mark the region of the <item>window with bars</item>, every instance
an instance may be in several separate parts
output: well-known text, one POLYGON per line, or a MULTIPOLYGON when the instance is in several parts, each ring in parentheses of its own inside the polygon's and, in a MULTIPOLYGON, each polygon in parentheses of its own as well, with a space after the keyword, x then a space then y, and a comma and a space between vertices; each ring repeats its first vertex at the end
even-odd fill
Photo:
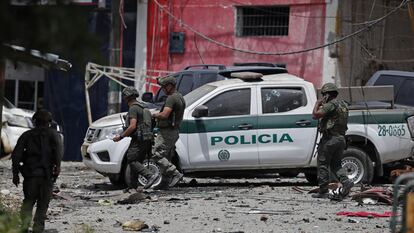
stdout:
POLYGON ((236 10, 237 14, 236 25, 236 36, 288 36, 289 26, 289 14, 290 10, 289 6, 249 6, 247 7, 237 7, 236 10))

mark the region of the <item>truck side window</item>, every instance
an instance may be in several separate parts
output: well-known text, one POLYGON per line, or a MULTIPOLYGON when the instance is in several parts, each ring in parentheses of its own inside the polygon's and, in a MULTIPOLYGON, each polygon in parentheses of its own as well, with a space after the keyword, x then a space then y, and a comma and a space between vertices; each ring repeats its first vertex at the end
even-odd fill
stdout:
POLYGON ((262 88, 261 91, 262 106, 262 110, 263 114, 273 113, 286 112, 306 105, 306 98, 305 94, 301 88, 296 89, 286 88, 262 88))
POLYGON ((216 96, 210 100, 206 103, 204 105, 208 107, 209 111, 209 117, 229 116, 240 115, 250 115, 251 92, 250 88, 248 89, 241 89, 228 91, 220 94, 216 96))
POLYGON ((414 79, 407 79, 403 84, 400 89, 398 93, 398 95, 395 100, 395 103, 403 105, 412 106, 414 106, 414 99, 412 96, 412 92, 414 89, 414 79))
POLYGON ((194 81, 193 78, 193 74, 183 74, 181 77, 181 79, 178 85, 178 92, 180 92, 183 96, 187 94, 193 90, 193 85, 194 81))

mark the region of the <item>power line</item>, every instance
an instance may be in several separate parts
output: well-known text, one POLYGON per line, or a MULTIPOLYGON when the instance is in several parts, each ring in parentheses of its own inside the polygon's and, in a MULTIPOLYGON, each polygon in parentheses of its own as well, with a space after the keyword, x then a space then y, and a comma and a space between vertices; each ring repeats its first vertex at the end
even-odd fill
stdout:
POLYGON ((370 21, 367 25, 360 29, 352 33, 331 42, 321 45, 301 50, 285 52, 261 52, 250 50, 237 48, 213 39, 202 33, 193 28, 174 15, 167 9, 160 4, 157 0, 153 0, 156 5, 163 11, 173 19, 179 23, 179 25, 186 28, 202 38, 206 40, 219 46, 239 52, 243 53, 261 55, 270 55, 279 56, 295 54, 307 52, 323 48, 343 41, 359 34, 370 29, 373 26, 377 24, 391 15, 401 8, 411 0, 402 0, 399 6, 395 8, 383 16, 375 20, 370 21))

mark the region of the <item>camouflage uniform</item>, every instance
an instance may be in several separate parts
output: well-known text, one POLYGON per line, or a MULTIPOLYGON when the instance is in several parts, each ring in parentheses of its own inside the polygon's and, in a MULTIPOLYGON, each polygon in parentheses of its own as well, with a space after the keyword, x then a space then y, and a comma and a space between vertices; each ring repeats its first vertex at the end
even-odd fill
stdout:
POLYGON ((32 217, 32 212, 35 202, 37 207, 34 218, 33 232, 43 232, 45 225, 46 214, 52 194, 53 183, 57 176, 54 172, 60 169, 60 165, 63 154, 63 144, 60 136, 55 129, 47 127, 37 127, 22 134, 17 143, 12 155, 12 164, 13 176, 17 178, 19 172, 24 176, 23 187, 24 199, 22 205, 20 214, 21 214, 23 232, 28 230, 32 217))
POLYGON ((323 104, 320 109, 326 115, 321 119, 320 130, 323 135, 318 147, 318 157, 317 161, 318 165, 318 180, 320 189, 320 193, 328 193, 328 185, 331 180, 339 180, 342 184, 350 182, 344 169, 341 165, 342 154, 346 147, 345 133, 347 129, 348 111, 347 104, 341 100, 333 99, 327 103, 323 104))
MULTIPOLYGON (((151 141, 148 140, 146 141, 139 140, 136 134, 131 135, 131 141, 126 154, 127 158, 127 162, 130 166, 130 178, 131 176, 130 184, 130 188, 136 189, 138 186, 138 176, 140 175, 144 176, 148 181, 153 174, 144 166, 143 167, 142 163, 146 157, 147 159, 151 148, 151 141)), ((143 122, 143 110, 139 105, 138 107, 138 102, 132 104, 129 109, 126 119, 126 128, 128 128, 130 123, 130 119, 133 118, 137 119, 137 126, 143 122)))
POLYGON ((168 96, 164 105, 163 108, 168 107, 172 109, 172 111, 168 119, 158 119, 157 126, 160 130, 155 140, 155 144, 152 152, 153 158, 157 163, 160 166, 162 174, 171 177, 180 174, 174 165, 170 162, 171 158, 171 155, 174 151, 175 144, 179 137, 179 127, 182 121, 185 107, 185 102, 182 96, 179 92, 174 92, 173 94, 168 96))

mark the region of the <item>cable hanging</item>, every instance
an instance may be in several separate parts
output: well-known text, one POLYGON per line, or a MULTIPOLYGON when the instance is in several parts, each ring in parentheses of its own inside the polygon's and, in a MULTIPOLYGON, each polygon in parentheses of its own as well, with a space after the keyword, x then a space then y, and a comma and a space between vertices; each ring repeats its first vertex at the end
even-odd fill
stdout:
POLYGON ((328 43, 313 47, 300 50, 284 52, 263 52, 244 49, 237 48, 213 39, 202 33, 193 28, 183 21, 174 15, 167 9, 158 2, 158 0, 153 0, 156 5, 170 17, 179 23, 181 26, 186 28, 197 35, 206 40, 219 46, 239 52, 243 53, 261 55, 270 55, 279 56, 295 54, 303 53, 319 49, 336 44, 359 34, 370 29, 373 26, 377 24, 396 12, 398 10, 408 3, 408 2, 412 0, 402 0, 399 6, 398 6, 383 16, 377 19, 369 21, 364 27, 352 33, 340 38, 328 43))

